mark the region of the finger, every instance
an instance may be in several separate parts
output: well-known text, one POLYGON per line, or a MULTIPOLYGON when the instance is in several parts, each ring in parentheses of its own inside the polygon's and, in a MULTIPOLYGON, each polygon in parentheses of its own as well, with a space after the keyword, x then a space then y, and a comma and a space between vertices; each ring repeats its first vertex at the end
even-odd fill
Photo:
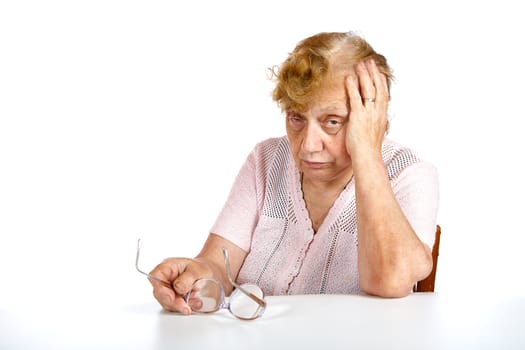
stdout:
MULTIPOLYGON (((171 261, 173 259, 166 259, 161 263, 154 268, 149 274, 159 280, 166 281, 170 283, 178 276, 180 270, 184 268, 175 263, 171 261)), ((150 281, 152 284, 157 281, 150 279, 150 281)))
POLYGON ((364 99, 364 103, 371 102, 366 99, 376 99, 376 91, 372 77, 369 71, 367 65, 363 62, 361 62, 356 65, 356 72, 358 76, 359 80, 359 89, 361 93, 361 97, 364 99))
POLYGON ((169 282, 171 287, 179 294, 183 294, 189 291, 193 282, 200 277, 199 275, 192 272, 196 269, 191 267, 195 265, 192 259, 184 258, 168 258, 158 265, 149 273, 153 276, 161 280, 169 282))
POLYGON ((359 85, 358 78, 352 75, 348 75, 346 79, 346 88, 349 99, 350 111, 355 110, 359 110, 363 108, 363 103, 361 95, 359 91, 359 85))
POLYGON ((203 307, 204 303, 201 298, 199 294, 195 293, 192 293, 188 299, 188 303, 192 310, 199 310, 203 307))
POLYGON ((187 304, 185 298, 181 295, 176 294, 171 288, 168 288, 160 284, 154 286, 153 294, 159 303, 165 310, 173 312, 179 312, 183 314, 187 315, 191 314, 191 308, 187 304))
POLYGON ((193 285, 198 278, 194 276, 192 272, 185 271, 185 272, 179 275, 173 282, 173 288, 177 294, 184 294, 188 293, 191 289, 193 285))
POLYGON ((375 87, 375 94, 376 102, 383 103, 388 103, 389 99, 389 95, 388 84, 385 74, 381 73, 378 68, 376 63, 374 60, 370 60, 367 62, 367 66, 375 87))
POLYGON ((174 284, 177 280, 177 279, 187 266, 190 259, 169 258, 164 260, 161 264, 158 265, 149 273, 153 276, 159 279, 159 281, 151 279, 149 279, 154 288, 153 293, 157 300, 165 310, 179 312, 187 315, 191 313, 191 309, 187 304, 183 296, 187 291, 175 291, 174 284))
POLYGON ((196 281, 200 279, 212 277, 212 273, 200 264, 191 264, 186 267, 185 271, 180 274, 173 282, 173 286, 176 293, 181 294, 185 294, 189 292, 193 287, 196 281))

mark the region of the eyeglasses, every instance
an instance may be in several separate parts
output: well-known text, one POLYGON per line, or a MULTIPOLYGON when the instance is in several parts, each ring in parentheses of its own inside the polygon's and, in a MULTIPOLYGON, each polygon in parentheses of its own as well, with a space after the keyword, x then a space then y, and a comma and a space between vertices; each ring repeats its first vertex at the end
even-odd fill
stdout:
MULTIPOLYGON (((205 278, 195 281, 189 292, 184 295, 186 302, 190 307, 192 311, 199 313, 211 313, 223 308, 227 309, 236 317, 243 320, 252 320, 262 316, 266 307, 266 303, 264 299, 264 294, 260 287, 254 284, 245 283, 247 284, 238 285, 231 276, 228 251, 225 247, 222 248, 227 276, 234 289, 229 298, 225 297, 224 289, 218 280, 210 278, 205 278)), ((138 238, 137 245, 136 261, 135 266, 138 272, 159 283, 168 288, 173 289, 172 285, 168 282, 143 271, 139 267, 139 260, 141 244, 141 240, 138 238)))

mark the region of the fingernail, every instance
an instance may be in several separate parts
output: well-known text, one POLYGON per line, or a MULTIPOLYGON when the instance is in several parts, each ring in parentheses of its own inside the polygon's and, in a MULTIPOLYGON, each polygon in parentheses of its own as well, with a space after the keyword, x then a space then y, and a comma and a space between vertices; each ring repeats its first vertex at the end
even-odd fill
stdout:
POLYGON ((183 314, 186 315, 190 315, 191 313, 191 309, 189 307, 185 307, 182 311, 183 314))

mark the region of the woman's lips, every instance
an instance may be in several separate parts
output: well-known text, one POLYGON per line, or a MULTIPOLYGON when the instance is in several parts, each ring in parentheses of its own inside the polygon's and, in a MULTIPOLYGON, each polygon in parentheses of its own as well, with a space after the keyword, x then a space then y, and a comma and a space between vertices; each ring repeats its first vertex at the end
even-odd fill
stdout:
POLYGON ((310 161, 302 160, 303 164, 307 167, 317 169, 322 168, 326 166, 326 163, 324 162, 312 162, 310 161))

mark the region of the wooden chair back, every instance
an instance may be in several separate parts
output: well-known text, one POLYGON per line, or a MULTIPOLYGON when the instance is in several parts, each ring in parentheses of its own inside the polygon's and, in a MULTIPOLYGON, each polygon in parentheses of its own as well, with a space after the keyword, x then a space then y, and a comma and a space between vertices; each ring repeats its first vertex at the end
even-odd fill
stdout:
POLYGON ((433 265, 432 271, 429 276, 422 280, 417 283, 414 287, 414 292, 434 292, 437 267, 440 241, 441 229, 439 225, 437 225, 436 230, 435 236, 435 240, 432 251, 433 265))

